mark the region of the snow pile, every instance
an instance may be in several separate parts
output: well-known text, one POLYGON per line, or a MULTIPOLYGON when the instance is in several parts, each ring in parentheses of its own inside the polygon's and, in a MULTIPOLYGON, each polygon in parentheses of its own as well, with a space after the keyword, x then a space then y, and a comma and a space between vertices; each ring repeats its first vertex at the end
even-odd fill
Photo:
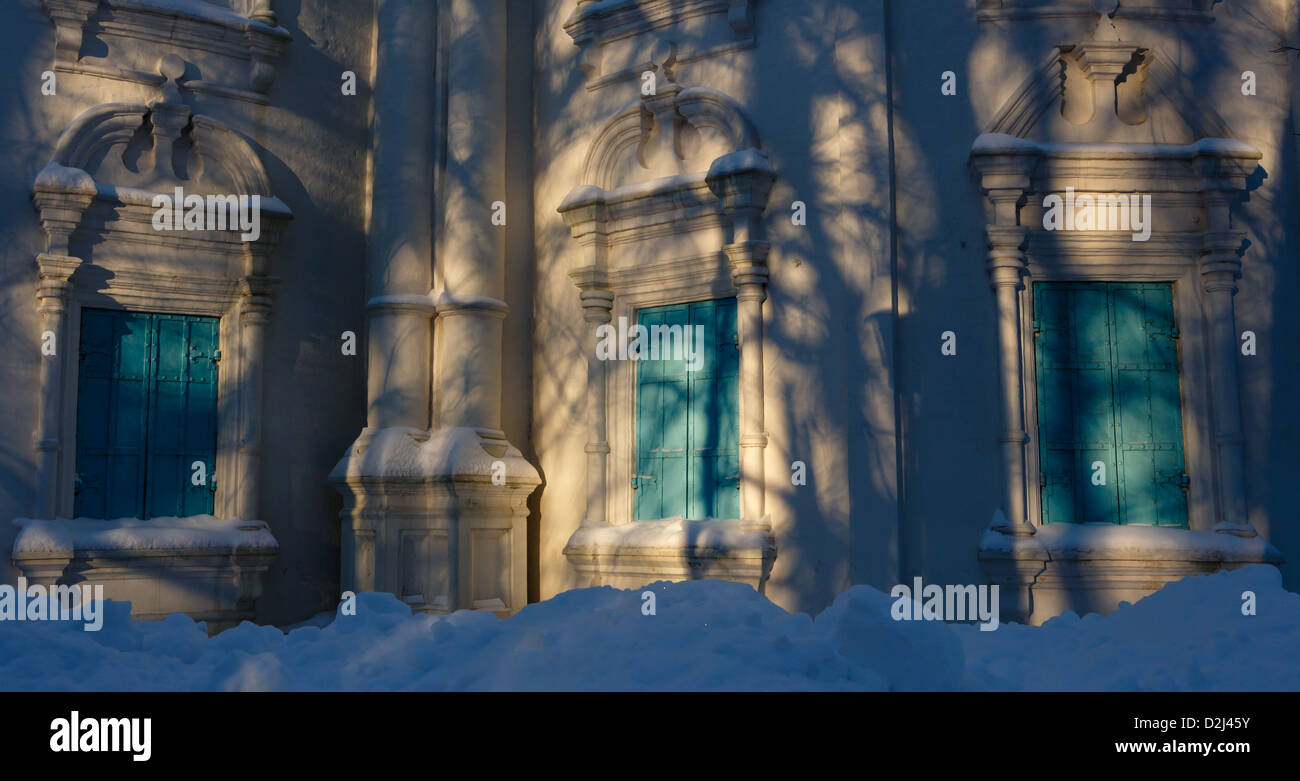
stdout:
POLYGON ((993 632, 961 631, 967 662, 967 688, 1028 690, 1195 691, 1300 690, 1300 595, 1283 590, 1279 570, 1265 564, 1212 575, 1186 578, 1108 616, 1064 614, 1036 628, 1006 623, 993 632), (1255 594, 1254 615, 1243 615, 1243 592, 1255 594))
POLYGON ((1283 591, 1276 569, 1262 566, 1182 581, 1107 618, 1065 616, 1039 628, 1004 625, 990 633, 971 626, 891 619, 892 597, 864 585, 846 592, 816 618, 783 611, 745 585, 714 581, 652 584, 656 614, 643 615, 642 590, 584 589, 564 593, 503 620, 482 613, 460 612, 447 616, 412 616, 407 607, 389 595, 363 594, 356 599, 356 615, 337 615, 330 624, 284 631, 246 623, 210 639, 187 617, 174 615, 161 622, 132 622, 127 604, 108 603, 102 632, 84 632, 72 622, 0 622, 0 689, 165 690, 839 690, 1138 688, 1185 689, 1300 689, 1295 649, 1300 646, 1300 596, 1283 591), (1258 616, 1242 616, 1241 591, 1256 593, 1258 616))

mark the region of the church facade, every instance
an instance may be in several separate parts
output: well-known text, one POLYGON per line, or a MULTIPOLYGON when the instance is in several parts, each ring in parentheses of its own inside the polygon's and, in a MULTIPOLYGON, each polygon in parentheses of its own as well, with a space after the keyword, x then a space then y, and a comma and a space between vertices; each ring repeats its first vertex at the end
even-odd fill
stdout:
POLYGON ((1297 6, 1288 0, 206 0, 23 0, 0 11, 13 80, 5 94, 0 364, 5 381, 0 495, 7 582, 100 583, 146 620, 182 610, 218 629, 246 619, 285 625, 334 607, 343 591, 390 591, 419 611, 488 610, 504 616, 570 588, 713 577, 749 583, 786 609, 817 612, 852 584, 999 584, 1005 620, 1042 621, 1065 610, 1105 612, 1185 576, 1253 563, 1275 564, 1297 589, 1300 348, 1297 173, 1297 6))

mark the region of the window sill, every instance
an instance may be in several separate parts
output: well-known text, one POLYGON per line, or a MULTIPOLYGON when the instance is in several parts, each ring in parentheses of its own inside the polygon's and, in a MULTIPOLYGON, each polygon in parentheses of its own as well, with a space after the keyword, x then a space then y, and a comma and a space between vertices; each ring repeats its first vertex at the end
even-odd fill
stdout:
POLYGON ((21 529, 13 545, 12 560, 30 583, 48 586, 59 584, 102 584, 106 599, 131 602, 133 619, 157 620, 179 611, 198 621, 207 621, 210 634, 255 617, 255 604, 262 592, 262 576, 280 549, 266 524, 260 521, 219 520, 209 515, 184 518, 97 520, 13 520, 21 529))
POLYGON ((982 559, 1015 558, 1041 558, 1045 561, 1075 560, 1131 560, 1230 563, 1280 563, 1282 554, 1262 537, 1247 538, 1208 531, 1166 527, 1055 523, 1036 527, 1036 534, 1026 537, 1014 537, 990 531, 981 539, 980 554, 982 559))
POLYGON ((1176 579, 1253 564, 1281 564, 1282 554, 1263 537, 1246 538, 1209 531, 1141 526, 1059 524, 1041 525, 1033 536, 1015 537, 990 530, 981 539, 978 556, 993 582, 1003 587, 1003 610, 1013 620, 1037 624, 1064 611, 1109 613, 1123 602, 1135 602, 1176 579))

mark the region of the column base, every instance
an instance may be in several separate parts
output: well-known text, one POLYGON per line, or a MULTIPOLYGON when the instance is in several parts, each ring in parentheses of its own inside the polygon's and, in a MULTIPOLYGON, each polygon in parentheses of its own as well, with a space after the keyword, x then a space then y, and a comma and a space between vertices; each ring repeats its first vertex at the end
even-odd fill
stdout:
POLYGON ((1217 524, 1212 528, 1214 532, 1222 534, 1228 534, 1240 537, 1257 537, 1258 533, 1251 524, 1247 523, 1237 524, 1224 521, 1217 524))
POLYGON ((330 474, 330 483, 345 497, 342 518, 342 590, 390 592, 419 612, 446 613, 461 609, 486 610, 505 616, 522 608, 527 602, 526 543, 527 498, 542 481, 537 472, 499 432, 462 428, 447 428, 430 431, 394 428, 364 431, 330 474))

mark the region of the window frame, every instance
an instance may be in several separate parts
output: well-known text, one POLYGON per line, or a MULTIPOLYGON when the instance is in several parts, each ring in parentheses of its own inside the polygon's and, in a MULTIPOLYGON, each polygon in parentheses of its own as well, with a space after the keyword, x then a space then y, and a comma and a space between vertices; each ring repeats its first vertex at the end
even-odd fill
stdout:
MULTIPOLYGON (((189 322, 194 318, 204 318, 214 328, 212 349, 215 353, 213 372, 216 380, 212 384, 212 431, 211 462, 205 461, 205 468, 209 470, 205 489, 212 495, 210 499, 212 506, 205 514, 213 514, 216 504, 216 494, 222 485, 216 474, 216 463, 219 428, 217 414, 220 404, 220 318, 202 315, 161 312, 140 312, 115 308, 109 309, 82 307, 82 325, 85 310, 148 317, 150 335, 148 343, 150 354, 146 359, 148 371, 145 380, 148 389, 143 399, 144 407, 143 440, 141 454, 141 473, 137 479, 139 510, 150 517, 173 517, 173 513, 164 512, 157 514, 149 512, 155 496, 150 479, 152 460, 157 454, 154 448, 154 434, 159 430, 155 417, 158 401, 159 364, 158 355, 161 345, 158 335, 162 320, 189 322)), ((74 494, 72 500, 75 515, 82 516, 76 510, 77 500, 75 488, 76 476, 81 473, 77 459, 81 451, 82 441, 80 428, 73 430, 71 446, 74 454, 74 494)), ((79 421, 81 381, 80 371, 82 350, 78 349, 77 408, 74 413, 79 421)), ((189 469, 182 469, 183 474, 178 476, 184 493, 186 482, 190 475, 189 469)), ((78 328, 79 347, 85 333, 78 328)), ((117 516, 105 516, 106 521, 117 516)))
MULTIPOLYGON (((1178 350, 1180 399, 1182 408, 1184 456, 1189 483, 1187 494, 1188 530, 1212 530, 1215 524, 1219 488, 1213 472, 1214 444, 1208 364, 1206 353, 1208 335, 1204 315, 1204 295, 1197 267, 1170 256, 1114 265, 1091 263, 1085 255, 1053 258, 1036 257, 1032 249, 1027 253, 1028 279, 1020 292, 1022 367, 1021 377, 1026 419, 1026 504, 1028 520, 1037 528, 1042 527, 1041 460, 1038 413, 1037 360, 1034 336, 1033 284, 1039 282, 1151 282, 1172 284, 1175 325, 1179 329, 1178 350)), ((1182 527, 1155 527, 1181 531, 1182 527)))
MULTIPOLYGON (((683 456, 686 485, 686 510, 681 517, 687 520, 739 520, 740 460, 741 456, 739 411, 740 405, 739 370, 739 345, 737 344, 736 359, 734 412, 736 419, 734 460, 736 472, 736 516, 720 516, 692 517, 689 513, 691 501, 690 483, 692 470, 690 415, 690 398, 688 394, 686 421, 686 451, 683 456)), ((714 304, 713 311, 717 312, 718 304, 731 302, 733 329, 738 340, 739 301, 734 297, 722 297, 677 302, 653 306, 642 306, 635 311, 635 319, 629 319, 629 327, 640 322, 642 314, 651 310, 672 307, 685 307, 687 324, 692 320, 693 306, 701 304, 714 304)), ((634 385, 632 418, 633 422, 632 485, 637 480, 640 460, 639 424, 641 419, 640 398, 640 365, 643 361, 627 361, 634 364, 633 380, 634 385)), ((638 488, 633 488, 632 521, 637 522, 663 520, 680 516, 662 516, 658 518, 638 518, 636 504, 638 488)), ((688 377, 687 388, 691 387, 688 377)))
MULTIPOLYGON (((612 273, 615 293, 611 314, 611 325, 617 329, 620 317, 626 318, 629 326, 635 322, 640 309, 706 300, 737 298, 739 292, 733 283, 722 253, 711 253, 694 258, 660 261, 612 273)), ((606 512, 609 523, 616 526, 635 522, 635 493, 632 489, 632 477, 635 473, 636 445, 636 361, 607 361, 607 427, 610 447, 606 499, 606 512)))
POLYGON ((64 384, 59 413, 64 444, 60 451, 56 517, 74 518, 77 438, 77 415, 80 387, 79 355, 82 309, 101 309, 150 314, 193 315, 217 318, 217 337, 221 356, 217 374, 217 433, 214 468, 209 478, 215 477, 218 490, 214 491, 212 515, 218 518, 237 518, 236 466, 239 430, 236 399, 240 392, 240 378, 244 351, 240 343, 238 322, 239 296, 233 289, 224 293, 212 290, 212 298, 190 298, 156 297, 144 293, 124 294, 111 298, 82 284, 74 277, 65 324, 67 332, 61 365, 64 384))
MULTIPOLYGON (((1161 528, 1190 529, 1189 492, 1184 491, 1184 505, 1183 522, 1176 524, 1163 523, 1157 524, 1127 523, 1125 519, 1127 515, 1123 495, 1127 477, 1120 465, 1118 433, 1118 412, 1112 395, 1111 420, 1112 433, 1110 442, 1113 457, 1109 463, 1113 471, 1106 478, 1113 483, 1115 494, 1115 526, 1153 526, 1161 528)), ((1172 322, 1176 325, 1179 315, 1172 283, 1103 280, 1088 280, 1048 281, 1039 279, 1029 282, 1027 298, 1036 306, 1040 300, 1040 293, 1046 292, 1044 286, 1062 285, 1075 286, 1097 286, 1107 291, 1107 308, 1110 315, 1110 291, 1119 286, 1151 285, 1168 290, 1172 322)), ((1181 336, 1174 338, 1175 376, 1179 389, 1178 430, 1178 443, 1181 460, 1180 474, 1191 479, 1187 469, 1186 442, 1184 412, 1182 406, 1183 386, 1181 336)), ((1035 394, 1040 390, 1043 377, 1035 365, 1033 378, 1028 378, 1035 386, 1035 394)), ((1034 353, 1037 360, 1041 344, 1036 327, 1031 326, 1031 335, 1034 340, 1034 353)), ((1045 487, 1040 479, 1037 488, 1040 506, 1040 520, 1042 511, 1042 498, 1045 487)), ((1035 437, 1040 465, 1043 454, 1041 437, 1035 437)), ((1115 365, 1111 354, 1107 360, 1113 382, 1115 365)), ((1031 315, 1033 324, 1041 323, 1038 314, 1035 310, 1031 315)), ((1088 523, 1075 519, 1076 520, 1053 522, 1088 523)), ((1080 482, 1081 490, 1089 490, 1087 486, 1080 482)), ((1036 398, 1035 416, 1040 408, 1036 398)), ((1112 330, 1111 337, 1117 337, 1117 333, 1112 330)), ((1035 434, 1039 430, 1035 419, 1035 434)), ((1076 477, 1081 480, 1085 477, 1081 474, 1076 477)), ((1040 525, 1047 525, 1044 519, 1040 525)))

